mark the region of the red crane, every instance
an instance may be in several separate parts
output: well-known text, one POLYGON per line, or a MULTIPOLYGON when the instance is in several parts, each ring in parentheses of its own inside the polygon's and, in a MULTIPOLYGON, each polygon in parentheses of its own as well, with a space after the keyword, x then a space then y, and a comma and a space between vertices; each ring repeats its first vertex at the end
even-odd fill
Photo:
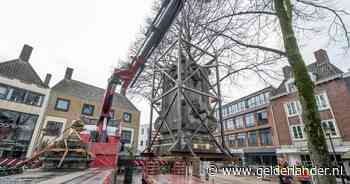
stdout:
POLYGON ((147 31, 145 40, 139 49, 135 57, 133 57, 131 63, 125 68, 115 69, 112 75, 108 81, 107 89, 106 90, 103 99, 101 114, 97 126, 97 131, 99 136, 98 141, 101 142, 106 142, 107 136, 107 123, 110 118, 111 120, 111 108, 115 92, 117 85, 121 85, 121 94, 124 96, 128 87, 133 85, 143 70, 148 59, 152 54, 154 50, 159 44, 174 20, 183 7, 185 0, 164 0, 158 13, 147 31))

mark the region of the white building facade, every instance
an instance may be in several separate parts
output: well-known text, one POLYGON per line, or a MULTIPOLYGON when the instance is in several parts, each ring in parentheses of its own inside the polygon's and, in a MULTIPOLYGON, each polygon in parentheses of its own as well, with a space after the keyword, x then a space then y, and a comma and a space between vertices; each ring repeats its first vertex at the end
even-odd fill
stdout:
POLYGON ((140 126, 139 133, 139 137, 138 146, 137 148, 139 152, 143 152, 146 148, 148 143, 149 133, 149 124, 141 124, 140 126))
POLYGON ((19 57, 20 58, 0 63, 0 157, 27 158, 32 155, 37 143, 43 120, 50 90, 48 86, 51 77, 50 73, 46 76, 45 81, 42 81, 29 62, 29 59, 33 48, 25 44, 19 57))

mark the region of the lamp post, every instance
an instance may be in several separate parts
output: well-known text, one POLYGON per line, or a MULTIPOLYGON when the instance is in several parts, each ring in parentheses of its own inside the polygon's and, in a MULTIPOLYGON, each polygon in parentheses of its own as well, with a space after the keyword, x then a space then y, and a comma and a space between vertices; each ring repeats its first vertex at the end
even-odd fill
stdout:
MULTIPOLYGON (((337 168, 339 168, 339 166, 340 166, 336 156, 336 154, 333 142, 331 135, 332 130, 327 126, 323 127, 324 129, 325 135, 328 136, 328 140, 329 139, 332 150, 334 161, 336 165, 337 168)), ((340 172, 341 181, 342 179, 342 184, 345 184, 345 179, 342 172, 341 174, 340 172)), ((339 169, 342 171, 342 168, 339 169)))

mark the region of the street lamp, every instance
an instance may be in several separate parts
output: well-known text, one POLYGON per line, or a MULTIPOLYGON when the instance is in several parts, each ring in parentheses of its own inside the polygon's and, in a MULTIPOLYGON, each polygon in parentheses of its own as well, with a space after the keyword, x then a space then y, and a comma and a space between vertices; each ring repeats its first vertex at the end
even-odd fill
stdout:
MULTIPOLYGON (((329 126, 325 126, 323 127, 325 135, 328 136, 332 150, 333 154, 334 161, 337 167, 339 167, 340 166, 336 156, 336 154, 333 142, 331 135, 332 131, 331 128, 327 127, 329 126)), ((343 184, 345 184, 345 180, 343 176, 343 173, 340 173, 340 176, 343 184)), ((342 169, 341 170, 342 172, 342 169)))

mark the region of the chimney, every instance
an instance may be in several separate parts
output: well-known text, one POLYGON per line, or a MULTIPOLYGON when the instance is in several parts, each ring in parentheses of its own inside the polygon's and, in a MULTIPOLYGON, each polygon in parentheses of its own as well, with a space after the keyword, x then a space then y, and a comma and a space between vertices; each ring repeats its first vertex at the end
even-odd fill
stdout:
POLYGON ((51 81, 52 76, 49 72, 47 75, 46 73, 45 81, 44 82, 45 86, 49 87, 50 79, 51 81))
POLYGON ((72 68, 68 67, 67 68, 65 74, 65 79, 69 79, 70 80, 72 78, 73 70, 72 68))
POLYGON ((283 72, 284 78, 287 79, 292 77, 292 68, 289 66, 285 66, 282 68, 283 72))
POLYGON ((30 45, 25 44, 22 49, 21 53, 19 57, 20 60, 27 62, 29 61, 33 48, 34 47, 28 46, 30 45))
POLYGON ((315 50, 314 55, 316 59, 316 62, 320 62, 318 63, 325 62, 329 62, 329 58, 327 53, 328 52, 322 49, 321 49, 316 51, 315 50))

